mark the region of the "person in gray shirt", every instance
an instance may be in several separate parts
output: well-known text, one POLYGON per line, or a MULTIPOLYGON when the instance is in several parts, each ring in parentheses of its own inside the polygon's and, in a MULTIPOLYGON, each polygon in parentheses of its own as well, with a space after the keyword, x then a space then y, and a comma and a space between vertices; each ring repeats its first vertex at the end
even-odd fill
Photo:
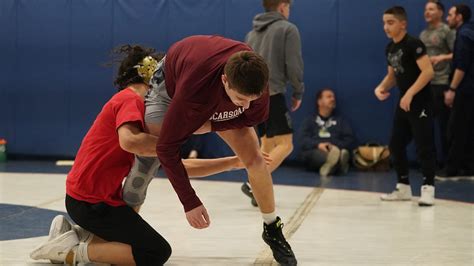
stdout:
MULTIPOLYGON (((251 48, 265 59, 270 71, 269 81, 270 99, 270 111, 268 120, 258 126, 259 136, 261 140, 261 148, 263 152, 268 153, 272 161, 269 166, 270 171, 274 171, 293 150, 293 130, 290 116, 285 97, 286 89, 289 82, 293 88, 291 102, 291 111, 295 111, 300 107, 304 90, 303 75, 303 64, 300 35, 296 26, 288 21, 290 13, 291 0, 263 0, 262 3, 266 12, 256 15, 253 21, 253 30, 248 33, 246 37, 246 42, 251 48)), ((242 191, 252 199, 252 205, 257 206, 248 183, 242 184, 242 191)))
POLYGON ((431 82, 431 87, 433 98, 434 115, 438 125, 439 131, 439 137, 441 145, 441 158, 438 158, 438 162, 443 164, 448 151, 447 130, 450 113, 450 109, 444 104, 444 94, 449 88, 449 76, 451 72, 450 63, 452 59, 456 32, 446 24, 442 22, 443 15, 445 10, 444 6, 440 1, 434 0, 429 0, 425 6, 424 17, 428 25, 426 29, 421 32, 420 39, 426 45, 428 55, 435 71, 435 75, 431 82))

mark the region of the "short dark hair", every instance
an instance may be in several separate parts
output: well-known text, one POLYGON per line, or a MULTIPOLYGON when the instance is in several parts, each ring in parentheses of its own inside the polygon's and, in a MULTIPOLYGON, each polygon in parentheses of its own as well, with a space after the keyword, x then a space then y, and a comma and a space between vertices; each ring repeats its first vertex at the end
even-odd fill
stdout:
POLYGON ((262 3, 263 6, 266 12, 275 11, 276 11, 277 8, 279 4, 283 3, 292 4, 292 0, 263 0, 262 3))
POLYGON ((117 87, 118 91, 125 89, 129 84, 136 83, 145 83, 144 78, 139 75, 136 66, 140 62, 147 56, 151 56, 159 61, 163 58, 164 54, 160 53, 156 53, 155 49, 142 46, 138 45, 131 45, 127 44, 115 48, 112 52, 113 56, 117 58, 113 61, 120 63, 117 74, 114 84, 117 87))
POLYGON ((405 9, 401 6, 394 6, 384 11, 384 14, 387 14, 395 16, 397 19, 403 21, 407 21, 407 15, 405 9))
POLYGON ((322 98, 324 92, 329 91, 333 93, 334 93, 334 92, 332 88, 327 87, 325 88, 324 88, 318 91, 316 95, 316 106, 318 106, 318 100, 322 98))
POLYGON ((428 3, 435 3, 438 9, 442 11, 444 14, 445 10, 445 6, 443 5, 441 1, 437 0, 428 0, 428 3))
POLYGON ((250 51, 241 51, 233 54, 227 61, 224 70, 225 75, 226 74, 230 87, 245 95, 250 96, 261 95, 268 84, 269 74, 269 70, 267 65, 262 57, 254 52, 250 51))
POLYGON ((457 4, 459 5, 455 5, 456 11, 456 15, 457 15, 461 14, 463 18, 463 23, 469 22, 471 17, 471 11, 470 7, 464 4, 457 4))

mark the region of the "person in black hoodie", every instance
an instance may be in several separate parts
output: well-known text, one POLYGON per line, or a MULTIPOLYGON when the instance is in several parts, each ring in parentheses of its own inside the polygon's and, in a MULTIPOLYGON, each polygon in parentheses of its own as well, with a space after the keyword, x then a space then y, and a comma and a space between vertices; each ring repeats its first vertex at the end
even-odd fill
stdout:
MULTIPOLYGON (((288 20, 290 14, 291 0, 263 0, 262 3, 266 12, 256 15, 253 21, 253 30, 248 33, 246 37, 246 43, 256 52, 263 57, 269 68, 270 111, 268 120, 260 124, 258 128, 262 151, 270 155, 272 161, 268 167, 270 172, 274 171, 293 150, 293 131, 290 114, 287 105, 285 95, 288 83, 292 85, 291 112, 295 111, 300 107, 304 90, 303 75, 303 64, 300 35, 297 27, 288 20)), ((252 199, 252 205, 256 206, 251 189, 248 183, 242 184, 242 191, 252 199)))
POLYGON ((454 71, 449 90, 445 94, 445 102, 448 107, 452 107, 452 111, 448 128, 448 136, 450 144, 447 160, 445 168, 436 173, 438 177, 452 177, 458 175, 474 175, 474 158, 472 146, 472 142, 474 130, 474 29, 474 22, 470 22, 471 14, 471 10, 468 5, 460 4, 450 8, 447 19, 449 26, 457 29, 457 34, 454 48, 453 61, 453 67, 454 71))
POLYGON ((352 130, 347 120, 340 116, 334 114, 336 104, 336 100, 334 92, 330 88, 326 88, 319 91, 316 98, 317 113, 304 121, 302 127, 302 143, 301 156, 309 170, 319 170, 321 176, 326 176, 339 170, 339 173, 346 174, 349 167, 349 151, 352 147, 354 143, 354 138, 352 130))

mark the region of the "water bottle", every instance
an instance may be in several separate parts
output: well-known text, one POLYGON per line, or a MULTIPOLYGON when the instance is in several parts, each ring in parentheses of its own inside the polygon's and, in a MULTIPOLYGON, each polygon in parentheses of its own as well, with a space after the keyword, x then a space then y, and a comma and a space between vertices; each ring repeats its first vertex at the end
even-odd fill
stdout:
POLYGON ((0 163, 5 162, 6 162, 7 158, 7 149, 6 144, 7 146, 7 141, 4 139, 0 139, 0 163))

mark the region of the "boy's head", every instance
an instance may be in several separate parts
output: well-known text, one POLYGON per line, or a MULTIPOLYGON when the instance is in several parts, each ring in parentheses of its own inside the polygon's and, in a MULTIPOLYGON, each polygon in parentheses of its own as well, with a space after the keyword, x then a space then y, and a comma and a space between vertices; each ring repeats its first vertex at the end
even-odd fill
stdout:
POLYGON ((266 12, 270 12, 274 11, 278 12, 283 15, 286 19, 288 19, 290 14, 290 7, 292 3, 292 0, 262 0, 262 4, 266 12))
POLYGON ((386 10, 383 15, 384 30, 388 37, 393 39, 397 37, 406 32, 407 26, 407 16, 404 8, 400 6, 395 6, 386 10))
POLYGON ((227 94, 233 103, 238 106, 249 107, 251 101, 258 99, 264 92, 267 86, 269 77, 269 69, 263 58, 254 52, 250 51, 242 51, 234 54, 228 59, 224 69, 224 73, 221 78, 227 94))

